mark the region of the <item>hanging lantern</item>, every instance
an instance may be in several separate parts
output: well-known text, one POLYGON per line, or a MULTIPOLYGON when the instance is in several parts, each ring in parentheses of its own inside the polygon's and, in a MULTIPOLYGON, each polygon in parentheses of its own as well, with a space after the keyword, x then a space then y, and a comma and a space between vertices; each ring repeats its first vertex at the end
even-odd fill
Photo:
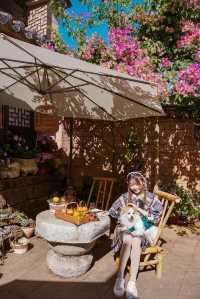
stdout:
POLYGON ((59 125, 59 119, 56 107, 53 104, 49 103, 47 97, 44 97, 43 100, 44 103, 40 105, 36 108, 36 111, 34 117, 34 124, 35 130, 36 132, 45 133, 53 133, 53 134, 58 131, 59 125))
POLYGON ((40 113, 49 114, 51 115, 52 114, 54 115, 58 113, 58 111, 56 107, 49 101, 48 96, 49 95, 44 95, 44 97, 39 101, 44 102, 36 108, 35 111, 40 113))

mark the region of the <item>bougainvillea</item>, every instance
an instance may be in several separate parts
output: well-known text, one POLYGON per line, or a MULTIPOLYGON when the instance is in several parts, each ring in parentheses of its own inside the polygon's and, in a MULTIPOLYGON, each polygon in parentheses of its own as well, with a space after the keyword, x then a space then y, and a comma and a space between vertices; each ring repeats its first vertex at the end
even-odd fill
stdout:
POLYGON ((200 0, 184 0, 185 3, 188 8, 193 8, 196 7, 194 8, 200 7, 200 0))
MULTIPOLYGON (((79 53, 80 57, 90 62, 96 63, 101 65, 105 67, 114 69, 118 71, 127 73, 132 76, 158 84, 158 89, 160 95, 166 94, 166 90, 164 81, 162 80, 162 76, 156 71, 154 66, 149 58, 145 49, 141 49, 138 41, 131 36, 132 28, 129 27, 121 29, 122 28, 111 29, 109 32, 109 36, 110 46, 106 45, 103 40, 98 38, 95 33, 81 48, 79 53)), ((165 59, 165 65, 167 62, 165 59)))
POLYGON ((177 42, 177 46, 178 48, 195 46, 196 45, 198 46, 200 43, 200 23, 196 23, 196 24, 190 21, 187 21, 182 23, 182 34, 180 38, 177 42))
POLYGON ((192 96, 197 97, 195 96, 200 96, 200 65, 196 63, 193 63, 191 64, 185 68, 179 71, 178 74, 179 79, 175 84, 174 89, 176 93, 177 91, 180 95, 185 96, 191 95, 192 96))
MULTIPOLYGON (((101 1, 79 0, 88 7, 90 14, 86 16, 76 16, 80 26, 75 26, 76 33, 73 36, 79 45, 78 52, 79 57, 90 62, 102 65, 102 66, 120 71, 139 78, 157 83, 163 100, 170 103, 187 104, 194 102, 199 98, 199 75, 200 53, 200 27, 199 16, 200 0, 154 0, 144 1, 144 4, 135 5, 132 1, 101 1), (107 22, 109 35, 109 44, 107 44, 95 34, 87 39, 85 35, 89 27, 101 22, 107 22), (107 13, 109 6, 111 14, 107 13)), ((53 5, 57 15, 61 17, 67 28, 70 19, 66 18, 66 11, 59 6, 53 5)), ((58 4, 58 1, 51 0, 53 2, 58 4)), ((71 32, 70 25, 67 31, 71 32)))

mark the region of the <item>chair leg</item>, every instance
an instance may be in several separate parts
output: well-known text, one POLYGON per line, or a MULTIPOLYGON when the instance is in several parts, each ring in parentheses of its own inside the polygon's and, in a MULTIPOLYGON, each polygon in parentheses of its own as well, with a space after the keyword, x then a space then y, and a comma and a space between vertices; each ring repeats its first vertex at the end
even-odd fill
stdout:
POLYGON ((147 254, 144 259, 144 262, 147 262, 149 260, 150 254, 147 254))
POLYGON ((161 253, 160 252, 157 256, 157 257, 159 261, 159 262, 156 266, 156 277, 159 279, 163 278, 162 277, 163 263, 163 254, 161 253))
MULTIPOLYGON (((144 262, 147 262, 149 260, 150 256, 150 254, 146 254, 148 255, 145 255, 144 262)), ((139 269, 142 270, 143 270, 147 267, 145 266, 144 266, 139 269)))

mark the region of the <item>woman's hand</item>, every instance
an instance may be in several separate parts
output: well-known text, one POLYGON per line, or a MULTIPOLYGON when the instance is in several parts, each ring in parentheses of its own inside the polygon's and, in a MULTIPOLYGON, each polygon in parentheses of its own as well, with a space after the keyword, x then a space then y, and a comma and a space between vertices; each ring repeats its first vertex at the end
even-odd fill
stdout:
POLYGON ((143 209, 142 209, 138 207, 134 204, 133 205, 134 209, 144 216, 148 216, 148 212, 143 209))
POLYGON ((128 228, 125 226, 121 227, 120 226, 120 231, 123 232, 128 232, 128 228))

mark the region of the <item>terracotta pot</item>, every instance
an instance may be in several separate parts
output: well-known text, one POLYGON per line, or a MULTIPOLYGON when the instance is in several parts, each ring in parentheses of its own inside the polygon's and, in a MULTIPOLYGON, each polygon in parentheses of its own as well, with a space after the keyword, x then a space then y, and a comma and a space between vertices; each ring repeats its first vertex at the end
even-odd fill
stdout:
POLYGON ((22 229, 26 238, 31 238, 33 236, 35 228, 33 227, 23 227, 20 229, 22 229))

